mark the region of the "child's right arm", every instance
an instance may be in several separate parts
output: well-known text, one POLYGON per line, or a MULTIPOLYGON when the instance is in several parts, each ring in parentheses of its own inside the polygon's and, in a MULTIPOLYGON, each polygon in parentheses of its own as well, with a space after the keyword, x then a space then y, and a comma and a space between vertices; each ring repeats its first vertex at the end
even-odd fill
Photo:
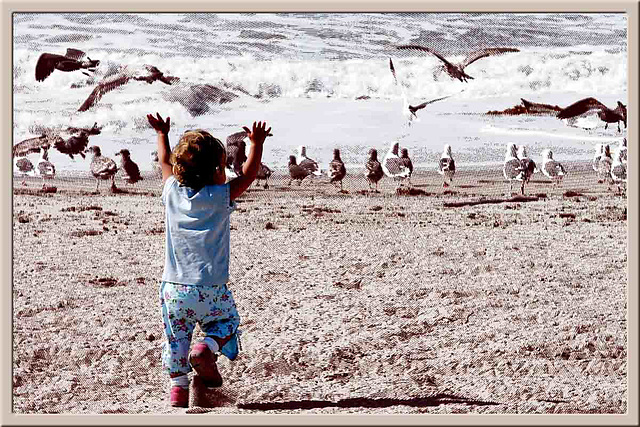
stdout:
POLYGON ((150 114, 146 115, 151 126, 156 130, 158 138, 157 140, 158 150, 158 158, 160 166, 161 166, 163 182, 173 174, 170 159, 171 150, 170 149, 168 135, 170 128, 170 117, 167 117, 165 122, 159 114, 157 113, 157 118, 150 114))

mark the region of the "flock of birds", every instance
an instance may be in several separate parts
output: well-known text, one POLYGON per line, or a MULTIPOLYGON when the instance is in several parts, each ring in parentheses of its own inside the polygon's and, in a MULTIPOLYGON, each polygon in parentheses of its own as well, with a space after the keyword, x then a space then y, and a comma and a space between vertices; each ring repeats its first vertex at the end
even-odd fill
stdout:
MULTIPOLYGON (((48 160, 48 150, 52 147, 71 157, 92 153, 90 169, 97 181, 96 192, 102 180, 111 180, 111 190, 116 190, 115 175, 119 170, 123 170, 125 183, 134 184, 142 179, 139 168, 126 148, 115 154, 121 156, 120 168, 112 159, 102 155, 100 148, 95 145, 88 147, 89 136, 101 133, 97 123, 90 129, 69 127, 64 131, 45 129, 40 136, 23 141, 13 146, 14 166, 23 176, 22 184, 26 185, 25 176, 40 176, 43 180, 43 189, 47 188, 45 180, 55 177, 55 166, 48 160), (26 155, 43 151, 35 167, 26 155)), ((542 167, 538 168, 533 160, 528 157, 524 145, 517 150, 515 144, 508 144, 502 175, 510 182, 511 190, 514 181, 521 181, 521 194, 534 172, 540 171, 557 184, 566 173, 564 167, 553 159, 551 150, 547 149, 542 152, 542 167)), ((403 185, 406 180, 409 184, 414 169, 406 147, 399 151, 399 143, 394 141, 381 163, 376 148, 370 149, 364 175, 370 189, 378 192, 378 184, 384 175, 403 185)), ((565 108, 533 103, 523 100, 525 113, 537 114, 553 112, 560 119, 575 120, 580 117, 595 114, 605 123, 605 128, 611 123, 627 125, 627 107, 619 101, 616 108, 610 109, 594 98, 585 98, 565 108)), ((171 85, 180 80, 177 76, 166 76, 155 66, 145 65, 141 68, 121 67, 113 74, 106 76, 99 82, 79 108, 79 112, 86 111, 99 102, 106 93, 131 81, 144 81, 150 84, 156 81, 171 85)), ((101 61, 89 59, 82 50, 69 48, 65 55, 42 53, 36 65, 35 75, 37 81, 43 81, 56 70, 67 72, 81 70, 85 74, 95 71, 101 61)), ((465 72, 465 68, 479 59, 511 52, 520 52, 517 48, 496 47, 473 51, 459 64, 450 63, 442 54, 431 48, 417 45, 400 45, 397 49, 427 52, 442 61, 444 70, 452 78, 465 83, 474 78, 465 72)), ((626 183, 626 138, 612 159, 609 146, 600 144, 596 149, 598 161, 594 161, 594 168, 601 179, 619 183, 626 183)), ((243 131, 230 135, 227 139, 227 176, 229 180, 242 174, 242 166, 247 158, 246 154, 247 134, 243 131)), ((322 175, 318 162, 306 156, 306 147, 300 145, 297 155, 290 155, 288 167, 290 176, 289 186, 295 180, 300 185, 306 177, 322 175)), ((402 89, 403 113, 407 116, 409 125, 417 118, 417 112, 432 103, 446 99, 451 95, 430 100, 414 106, 409 104, 405 93, 398 81, 394 65, 390 57, 389 66, 396 85, 402 89)), ((333 158, 327 169, 329 181, 344 191, 342 182, 347 173, 338 148, 333 150, 333 158)), ((444 177, 443 188, 451 185, 455 172, 455 164, 450 146, 446 144, 438 164, 438 172, 444 177)), ((256 179, 265 181, 264 188, 268 188, 268 180, 274 171, 262 163, 256 179)), ((154 170, 159 171, 156 152, 152 152, 154 170)))

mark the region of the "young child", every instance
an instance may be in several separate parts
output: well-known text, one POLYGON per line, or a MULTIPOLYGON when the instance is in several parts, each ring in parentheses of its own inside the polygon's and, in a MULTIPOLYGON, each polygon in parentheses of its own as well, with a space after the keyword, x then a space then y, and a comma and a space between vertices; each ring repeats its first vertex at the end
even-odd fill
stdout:
POLYGON ((270 133, 271 128, 266 129, 266 123, 253 123, 253 129, 244 128, 251 142, 248 158, 243 167, 243 175, 225 184, 226 153, 222 143, 204 130, 186 131, 171 153, 169 143, 170 117, 165 120, 157 113, 157 117, 147 114, 148 121, 157 133, 159 163, 162 171, 163 183, 162 201, 165 207, 165 262, 160 291, 160 299, 166 339, 162 354, 163 368, 169 372, 171 379, 170 401, 172 406, 187 407, 189 400, 189 374, 192 366, 206 387, 218 387, 222 385, 222 379, 216 365, 218 351, 233 361, 238 355, 238 328, 240 321, 231 291, 227 287, 229 264, 230 213, 237 207, 233 201, 245 191, 255 179, 260 166, 264 140, 270 133), (193 330, 197 323, 207 337, 195 344, 189 354, 193 330))

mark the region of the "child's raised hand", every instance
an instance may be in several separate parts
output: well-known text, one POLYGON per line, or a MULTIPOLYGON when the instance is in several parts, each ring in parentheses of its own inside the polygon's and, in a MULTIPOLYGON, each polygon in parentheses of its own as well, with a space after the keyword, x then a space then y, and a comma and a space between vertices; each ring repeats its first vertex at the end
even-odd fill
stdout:
POLYGON ((147 114, 147 118, 151 126, 159 133, 168 134, 170 127, 170 117, 167 118, 165 122, 159 114, 160 113, 156 113, 157 118, 151 114, 147 114))
POLYGON ((243 129, 247 134, 247 135, 253 143, 259 144, 263 144, 267 136, 273 136, 270 131, 272 130, 270 126, 267 130, 266 127, 267 126, 266 122, 257 122, 259 123, 254 122, 252 132, 248 127, 243 127, 243 129))

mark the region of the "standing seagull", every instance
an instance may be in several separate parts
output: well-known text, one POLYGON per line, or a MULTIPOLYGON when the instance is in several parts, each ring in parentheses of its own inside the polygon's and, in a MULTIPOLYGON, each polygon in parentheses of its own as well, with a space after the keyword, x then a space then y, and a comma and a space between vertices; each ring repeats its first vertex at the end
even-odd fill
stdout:
MULTIPOLYGON (((510 195, 513 190, 512 186, 514 180, 524 181, 524 174, 522 166, 519 159, 517 157, 517 153, 516 144, 510 143, 507 147, 503 168, 503 174, 505 178, 510 182, 510 195)), ((523 186, 521 186, 521 191, 523 191, 523 186)))
POLYGON ((169 86, 180 79, 178 77, 166 76, 156 67, 151 65, 144 65, 143 69, 136 69, 132 70, 125 66, 120 73, 105 78, 101 80, 78 110, 81 112, 87 110, 97 103, 102 97, 106 93, 129 82, 130 80, 145 81, 150 84, 156 81, 161 81, 169 86))
POLYGON ((597 169, 598 179, 599 177, 598 183, 602 183, 605 181, 610 184, 612 180, 611 172, 613 161, 610 150, 610 146, 606 143, 603 147, 603 151, 601 156, 598 162, 597 169))
POLYGON ((24 186, 26 186, 26 176, 34 176, 35 170, 33 164, 29 159, 24 157, 14 159, 14 169, 18 170, 22 176, 23 180, 21 183, 24 186))
POLYGON ((520 162, 522 170, 523 176, 521 187, 521 194, 524 195, 524 188, 525 184, 528 184, 531 178, 536 171, 537 173, 537 167, 534 161, 528 156, 526 148, 524 145, 519 145, 517 156, 520 162))
POLYGON ((519 50, 514 48, 502 48, 498 47, 494 48, 487 48, 471 52, 461 64, 453 64, 443 57, 443 55, 430 48, 417 45, 402 45, 397 47, 400 49, 410 49, 424 51, 430 53, 435 56, 443 62, 446 71, 452 78, 456 78, 462 82, 467 82, 467 79, 474 79, 464 72, 464 68, 481 58, 493 55, 498 55, 510 52, 519 52, 519 50))
POLYGON ((382 166, 378 160, 377 154, 377 150, 372 148, 369 152, 369 159, 365 165, 365 177, 369 185, 370 190, 372 189, 370 184, 374 183, 376 187, 374 192, 378 193, 378 183, 384 175, 383 171, 382 166))
POLYGON ((611 169, 611 177, 618 187, 618 192, 622 192, 621 187, 626 191, 627 175, 627 162, 623 158, 624 155, 621 150, 617 150, 611 169))
POLYGON ((312 174, 316 176, 321 176, 322 174, 318 164, 315 160, 311 159, 306 156, 306 146, 299 146, 298 151, 298 155, 296 159, 299 166, 307 170, 312 174))
POLYGON ((336 180, 340 182, 340 191, 344 192, 342 184, 342 181, 346 175, 346 169, 344 164, 340 156, 340 149, 334 149, 333 153, 335 158, 329 163, 328 172, 327 172, 330 179, 330 182, 335 184, 336 180))
POLYGON ((542 170, 543 174, 554 181, 554 185, 559 183, 566 174, 564 167, 553 159, 553 155, 551 149, 545 149, 542 153, 542 170))
POLYGON ((96 122, 91 128, 84 128, 68 127, 67 130, 71 135, 68 139, 64 139, 58 135, 56 140, 53 144, 56 149, 60 152, 68 155, 72 160, 74 155, 80 155, 84 160, 86 150, 89 140, 89 136, 101 134, 101 127, 98 127, 96 122))
POLYGON ((592 162, 592 166, 593 170, 597 173, 598 171, 598 167, 599 163, 604 151, 604 144, 596 144, 595 149, 595 153, 592 162))
POLYGON ((615 159, 617 157, 619 152, 621 156, 621 161, 626 164, 627 162, 627 140, 628 139, 624 138, 623 139, 616 148, 614 152, 613 158, 615 159))
POLYGON ((402 185, 402 181, 408 177, 411 172, 406 165, 404 160, 400 158, 398 154, 399 148, 399 142, 394 142, 382 162, 382 168, 385 175, 399 182, 398 188, 402 185))
POLYGON ((140 173, 138 165, 131 159, 129 149, 122 149, 114 155, 121 156, 120 168, 124 171, 125 175, 125 181, 130 184, 134 184, 139 181, 143 179, 140 173))
MULTIPOLYGON (((65 55, 46 53, 41 54, 36 64, 35 75, 37 81, 44 81, 55 69, 66 72, 75 71, 81 69, 86 69, 89 71, 94 72, 100 61, 87 58, 86 62, 81 60, 85 54, 84 52, 73 48, 68 48, 65 55)), ((89 74, 83 71, 83 74, 88 76, 89 74)))
POLYGON ((260 184, 259 183, 258 181, 263 180, 265 181, 264 187, 262 188, 267 189, 269 188, 268 181, 269 178, 272 174, 272 170, 263 163, 261 161, 260 167, 257 173, 256 178, 256 184, 260 184))
POLYGON ((162 177, 162 169, 159 160, 158 152, 159 151, 155 150, 150 153, 151 159, 151 164, 152 170, 155 176, 162 177))
POLYGON ((449 185, 446 181, 447 178, 451 184, 452 180, 455 173, 455 162, 452 156, 452 150, 450 145, 446 144, 438 164, 438 173, 444 176, 445 179, 443 183, 443 187, 448 187, 449 185))
MULTIPOLYGON (((446 96, 430 100, 416 106, 412 106, 408 103, 406 95, 403 89, 401 89, 402 93, 403 103, 402 112, 408 120, 408 124, 410 127, 414 120, 419 121, 416 112, 424 108, 428 105, 435 102, 449 98, 451 95, 446 96)), ((392 61, 390 57, 389 61, 390 69, 394 78, 396 86, 399 86, 394 66, 392 61)))
POLYGON ((402 148, 400 157, 402 160, 405 166, 409 169, 409 173, 407 179, 407 180, 410 186, 411 184, 411 176, 413 172, 413 165, 411 159, 409 158, 408 149, 404 148, 402 148))
POLYGON ((296 156, 290 154, 289 160, 288 167, 290 175, 290 180, 288 185, 292 185, 291 184, 293 180, 297 180, 299 186, 305 178, 311 174, 309 170, 304 168, 297 164, 296 156))
POLYGON ((53 179, 56 173, 55 166, 49 161, 48 156, 48 150, 44 149, 40 158, 37 164, 37 174, 42 177, 43 181, 43 190, 46 189, 45 179, 53 179))
POLYGON ((97 146, 91 146, 86 150, 87 152, 91 151, 93 154, 93 158, 90 165, 90 169, 93 175, 97 180, 96 193, 98 191, 100 180, 104 180, 111 179, 111 191, 115 191, 117 189, 115 185, 115 175, 118 170, 116 163, 111 159, 101 155, 101 149, 97 146))
POLYGON ((605 129, 607 129, 609 123, 617 123, 619 132, 621 131, 620 122, 623 122, 626 129, 627 125, 627 107, 618 100, 616 109, 611 109, 607 107, 595 98, 590 97, 581 100, 574 103, 560 111, 556 116, 560 119, 569 119, 570 124, 574 122, 577 117, 584 117, 593 114, 597 114, 600 119, 605 122, 605 129))

